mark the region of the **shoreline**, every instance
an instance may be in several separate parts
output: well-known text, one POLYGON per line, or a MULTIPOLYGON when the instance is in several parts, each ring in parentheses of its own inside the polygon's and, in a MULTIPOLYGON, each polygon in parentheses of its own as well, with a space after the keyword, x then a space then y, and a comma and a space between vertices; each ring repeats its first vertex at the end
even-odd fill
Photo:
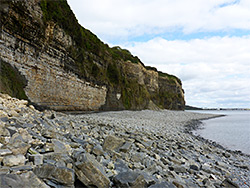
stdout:
POLYGON ((223 117, 228 115, 219 115, 219 116, 197 120, 193 120, 187 123, 186 128, 187 126, 186 132, 194 137, 199 140, 207 144, 210 144, 214 146, 229 152, 232 153, 244 156, 250 158, 250 154, 245 153, 240 150, 234 150, 227 148, 213 140, 207 139, 199 135, 197 135, 193 134, 193 131, 195 131, 199 129, 201 129, 201 127, 203 124, 202 120, 203 121, 205 121, 211 119, 223 117))
POLYGON ((198 127, 198 123, 205 119, 217 117, 219 115, 201 114, 191 112, 163 110, 159 111, 144 110, 140 111, 115 111, 74 115, 68 115, 63 113, 48 110, 42 111, 35 110, 33 106, 29 106, 27 101, 19 100, 0 94, 0 127, 1 131, 0 150, 0 187, 4 187, 10 181, 18 186, 37 188, 44 188, 61 186, 70 187, 92 186, 101 187, 147 187, 151 188, 178 187, 226 187, 230 186, 246 188, 250 187, 250 157, 228 151, 195 136, 190 133, 191 128, 198 127))

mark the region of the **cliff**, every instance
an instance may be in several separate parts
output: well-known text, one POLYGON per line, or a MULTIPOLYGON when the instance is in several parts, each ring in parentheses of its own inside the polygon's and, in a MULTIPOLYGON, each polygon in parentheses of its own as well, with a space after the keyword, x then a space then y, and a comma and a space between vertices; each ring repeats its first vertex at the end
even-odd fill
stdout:
POLYGON ((22 1, 20 0, 12 0, 10 1, 1 1, 1 29, 0 52, 0 92, 8 93, 13 96, 26 99, 35 104, 42 107, 48 107, 55 110, 116 110, 131 109, 136 110, 150 108, 162 108, 178 110, 183 110, 185 105, 184 96, 184 92, 182 88, 181 82, 177 77, 160 72, 154 68, 145 66, 138 57, 134 57, 129 51, 116 47, 111 48, 98 39, 93 33, 79 25, 66 0, 53 1, 39 0, 22 1))

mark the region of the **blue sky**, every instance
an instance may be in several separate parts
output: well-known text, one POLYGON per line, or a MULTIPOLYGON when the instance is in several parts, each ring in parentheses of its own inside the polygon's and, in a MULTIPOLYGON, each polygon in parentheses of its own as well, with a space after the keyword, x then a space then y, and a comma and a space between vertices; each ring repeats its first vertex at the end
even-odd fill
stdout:
POLYGON ((161 71, 176 75, 182 80, 187 104, 200 107, 235 107, 250 108, 250 0, 145 0, 94 0, 90 1, 86 0, 68 0, 68 1, 80 24, 94 33, 103 41, 111 46, 118 45, 131 51, 133 55, 138 56, 142 61, 146 65, 154 66, 161 71))
POLYGON ((180 40, 186 40, 199 39, 210 38, 215 36, 226 37, 233 37, 238 36, 236 37, 241 37, 245 36, 250 35, 250 31, 243 29, 245 30, 238 29, 226 31, 203 32, 199 32, 189 33, 187 34, 183 33, 181 29, 177 29, 177 28, 173 31, 165 31, 164 33, 154 34, 146 34, 139 36, 130 36, 127 38, 115 38, 113 39, 111 38, 107 40, 107 43, 114 44, 121 44, 129 42, 142 42, 149 41, 150 39, 159 37, 169 41, 180 40))

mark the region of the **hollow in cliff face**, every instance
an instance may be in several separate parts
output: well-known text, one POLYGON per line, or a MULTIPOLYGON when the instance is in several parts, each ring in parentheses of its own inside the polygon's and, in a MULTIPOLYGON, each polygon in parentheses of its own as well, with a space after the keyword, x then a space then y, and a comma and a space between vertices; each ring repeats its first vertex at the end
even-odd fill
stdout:
POLYGON ((27 83, 27 81, 23 75, 14 67, 10 65, 11 64, 4 62, 0 57, 0 92, 2 93, 6 93, 13 97, 15 97, 21 99, 28 99, 28 98, 25 93, 24 89, 27 83))

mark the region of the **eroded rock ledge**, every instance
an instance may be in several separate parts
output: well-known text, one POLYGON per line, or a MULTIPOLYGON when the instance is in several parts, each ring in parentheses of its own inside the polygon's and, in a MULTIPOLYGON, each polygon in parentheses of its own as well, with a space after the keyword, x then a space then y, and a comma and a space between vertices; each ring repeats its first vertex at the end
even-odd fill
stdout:
POLYGON ((78 115, 68 115, 52 111, 38 111, 26 101, 13 98, 0 93, 0 187, 8 188, 12 187, 41 188, 98 187, 98 188, 113 187, 121 188, 128 187, 140 188, 144 187, 157 188, 182 187, 186 188, 205 187, 249 187, 250 161, 248 157, 219 148, 208 143, 202 142, 186 132, 185 127, 186 122, 196 119, 210 118, 214 115, 188 113, 179 111, 130 111, 112 112, 78 115))

